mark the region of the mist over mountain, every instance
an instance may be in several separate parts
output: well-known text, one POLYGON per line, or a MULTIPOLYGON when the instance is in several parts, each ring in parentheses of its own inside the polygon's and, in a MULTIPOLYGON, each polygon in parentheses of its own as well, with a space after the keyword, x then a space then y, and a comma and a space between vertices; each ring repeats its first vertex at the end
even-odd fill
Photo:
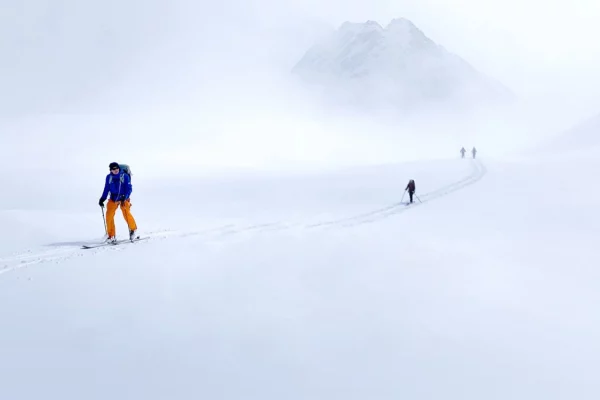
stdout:
POLYGON ((399 110, 410 111, 441 106, 457 109, 468 109, 475 106, 507 104, 514 99, 513 93, 502 84, 478 71, 465 60, 449 51, 429 38, 408 19, 399 18, 392 20, 385 28, 373 20, 362 23, 345 22, 329 36, 313 45, 293 68, 292 72, 311 87, 319 89, 328 101, 363 107, 391 107, 399 110))

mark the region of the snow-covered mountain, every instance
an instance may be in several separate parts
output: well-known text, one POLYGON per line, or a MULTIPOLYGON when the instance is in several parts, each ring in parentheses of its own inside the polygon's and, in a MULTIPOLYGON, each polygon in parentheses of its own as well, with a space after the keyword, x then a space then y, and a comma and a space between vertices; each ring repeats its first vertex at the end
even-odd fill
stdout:
POLYGON ((408 109, 441 102, 462 105, 503 102, 513 98, 513 94, 501 84, 479 72, 463 59, 449 52, 430 39, 409 20, 401 18, 392 20, 385 28, 373 21, 358 23, 345 22, 327 38, 311 47, 291 71, 305 81, 325 89, 325 93, 338 99, 343 98, 350 102, 365 105, 390 104, 408 109))

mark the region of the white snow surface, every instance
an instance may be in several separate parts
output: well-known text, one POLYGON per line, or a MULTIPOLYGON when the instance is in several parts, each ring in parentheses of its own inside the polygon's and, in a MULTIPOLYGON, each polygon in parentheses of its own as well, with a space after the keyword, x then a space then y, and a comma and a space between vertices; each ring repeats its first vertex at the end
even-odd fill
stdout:
MULTIPOLYGON (((597 156, 571 162, 525 159, 497 160, 454 159, 351 168, 319 174, 251 174, 214 179, 169 178, 153 181, 139 172, 133 179, 132 211, 147 241, 88 250, 79 247, 100 238, 104 232, 97 200, 102 189, 103 173, 92 184, 88 175, 79 186, 67 173, 59 180, 42 177, 18 196, 3 196, 0 200, 0 362, 0 399, 41 399, 409 399, 597 399, 600 394, 600 312, 600 272, 598 192, 595 185, 599 163, 597 156), (410 207, 399 203, 408 179, 415 179, 419 198, 410 207)), ((117 234, 125 235, 125 223, 117 212, 117 234)))

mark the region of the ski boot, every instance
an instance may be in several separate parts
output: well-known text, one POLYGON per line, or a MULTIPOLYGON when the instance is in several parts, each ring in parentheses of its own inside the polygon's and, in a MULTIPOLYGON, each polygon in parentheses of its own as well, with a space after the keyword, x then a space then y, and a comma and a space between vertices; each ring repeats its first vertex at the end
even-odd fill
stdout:
POLYGON ((136 236, 137 232, 137 230, 130 230, 129 233, 129 238, 131 239, 129 240, 133 242, 134 240, 139 238, 139 236, 136 236))

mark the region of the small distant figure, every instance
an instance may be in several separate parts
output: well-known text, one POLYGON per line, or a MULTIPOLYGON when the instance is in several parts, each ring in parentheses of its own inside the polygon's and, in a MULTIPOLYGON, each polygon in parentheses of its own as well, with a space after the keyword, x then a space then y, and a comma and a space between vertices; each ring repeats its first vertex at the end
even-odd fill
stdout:
POLYGON ((462 149, 460 151, 462 155, 462 158, 465 158, 465 155, 466 151, 464 147, 462 147, 462 149))
POLYGON ((410 199, 410 203, 413 203, 413 196, 415 192, 416 188, 415 183, 413 179, 411 179, 405 189, 405 191, 408 190, 409 195, 410 199))
POLYGON ((472 151, 473 159, 477 158, 476 157, 476 155, 477 151, 475 147, 473 147, 472 151))

